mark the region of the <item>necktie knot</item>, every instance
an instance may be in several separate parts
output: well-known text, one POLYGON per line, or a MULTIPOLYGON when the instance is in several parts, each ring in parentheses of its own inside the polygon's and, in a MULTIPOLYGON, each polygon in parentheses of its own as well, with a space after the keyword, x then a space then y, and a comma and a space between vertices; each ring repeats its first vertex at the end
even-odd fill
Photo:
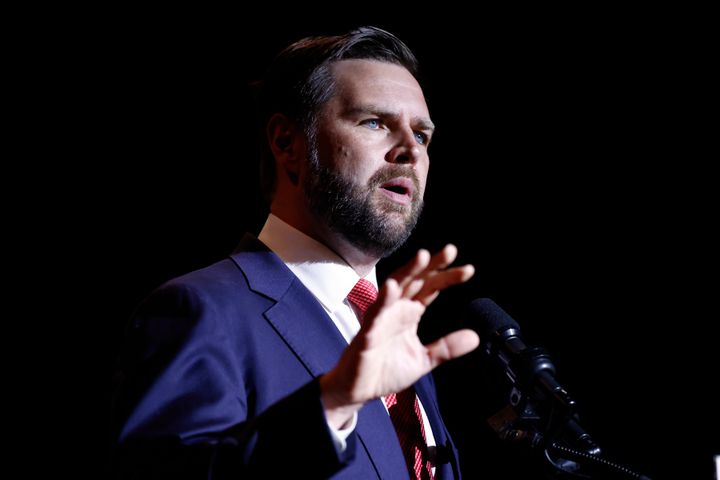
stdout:
POLYGON ((370 305, 376 301, 378 294, 377 290, 373 283, 361 277, 347 296, 348 301, 358 310, 361 321, 370 305))

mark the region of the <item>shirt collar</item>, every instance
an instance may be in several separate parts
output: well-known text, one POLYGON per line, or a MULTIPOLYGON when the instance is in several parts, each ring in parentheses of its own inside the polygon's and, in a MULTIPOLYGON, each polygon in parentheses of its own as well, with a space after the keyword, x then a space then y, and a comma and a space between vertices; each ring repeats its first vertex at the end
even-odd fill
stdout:
MULTIPOLYGON (((282 259, 283 261, 300 280, 316 297, 327 311, 333 311, 344 302, 347 295, 360 278, 357 274, 341 257, 324 245, 288 224, 274 215, 270 213, 258 238, 282 259)), ((377 287, 376 270, 374 266, 364 278, 371 282, 377 287)))

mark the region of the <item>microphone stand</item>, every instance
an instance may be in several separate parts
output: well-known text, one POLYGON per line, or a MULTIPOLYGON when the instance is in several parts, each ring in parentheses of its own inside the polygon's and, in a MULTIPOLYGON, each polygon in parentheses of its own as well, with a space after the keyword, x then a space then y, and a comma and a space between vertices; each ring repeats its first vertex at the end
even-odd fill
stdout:
POLYGON ((487 420, 502 440, 514 442, 528 442, 533 449, 540 450, 549 470, 547 479, 611 479, 624 480, 628 479, 649 480, 649 478, 603 457, 601 449, 578 423, 577 404, 555 379, 555 368, 548 354, 542 348, 527 348, 510 357, 503 355, 491 355, 491 358, 500 358, 512 383, 508 405, 487 420))

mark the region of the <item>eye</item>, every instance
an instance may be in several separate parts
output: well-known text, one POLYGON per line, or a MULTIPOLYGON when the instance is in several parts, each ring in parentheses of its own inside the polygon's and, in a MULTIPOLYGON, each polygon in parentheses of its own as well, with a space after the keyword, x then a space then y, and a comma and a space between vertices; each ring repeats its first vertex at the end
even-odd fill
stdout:
POLYGON ((414 133, 416 140, 419 144, 424 145, 428 143, 428 135, 422 132, 418 131, 414 132, 414 133))
POLYGON ((376 118, 371 118, 373 119, 367 119, 362 121, 361 124, 366 126, 371 129, 379 129, 381 125, 381 124, 380 120, 376 118))

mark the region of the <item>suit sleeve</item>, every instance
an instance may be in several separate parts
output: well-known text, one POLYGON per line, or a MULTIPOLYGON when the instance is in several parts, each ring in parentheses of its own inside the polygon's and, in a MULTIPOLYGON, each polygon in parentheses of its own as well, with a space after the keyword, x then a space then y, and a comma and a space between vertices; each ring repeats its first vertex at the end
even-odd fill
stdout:
POLYGON ((355 451, 354 433, 348 439, 348 448, 340 455, 336 450, 324 416, 317 378, 251 417, 253 393, 244 378, 244 372, 253 357, 237 351, 222 319, 222 309, 203 292, 183 285, 169 285, 157 291, 142 305, 130 323, 127 342, 116 372, 113 417, 113 447, 111 467, 116 479, 167 478, 179 479, 278 478, 290 475, 306 478, 327 478, 351 461, 355 451))

